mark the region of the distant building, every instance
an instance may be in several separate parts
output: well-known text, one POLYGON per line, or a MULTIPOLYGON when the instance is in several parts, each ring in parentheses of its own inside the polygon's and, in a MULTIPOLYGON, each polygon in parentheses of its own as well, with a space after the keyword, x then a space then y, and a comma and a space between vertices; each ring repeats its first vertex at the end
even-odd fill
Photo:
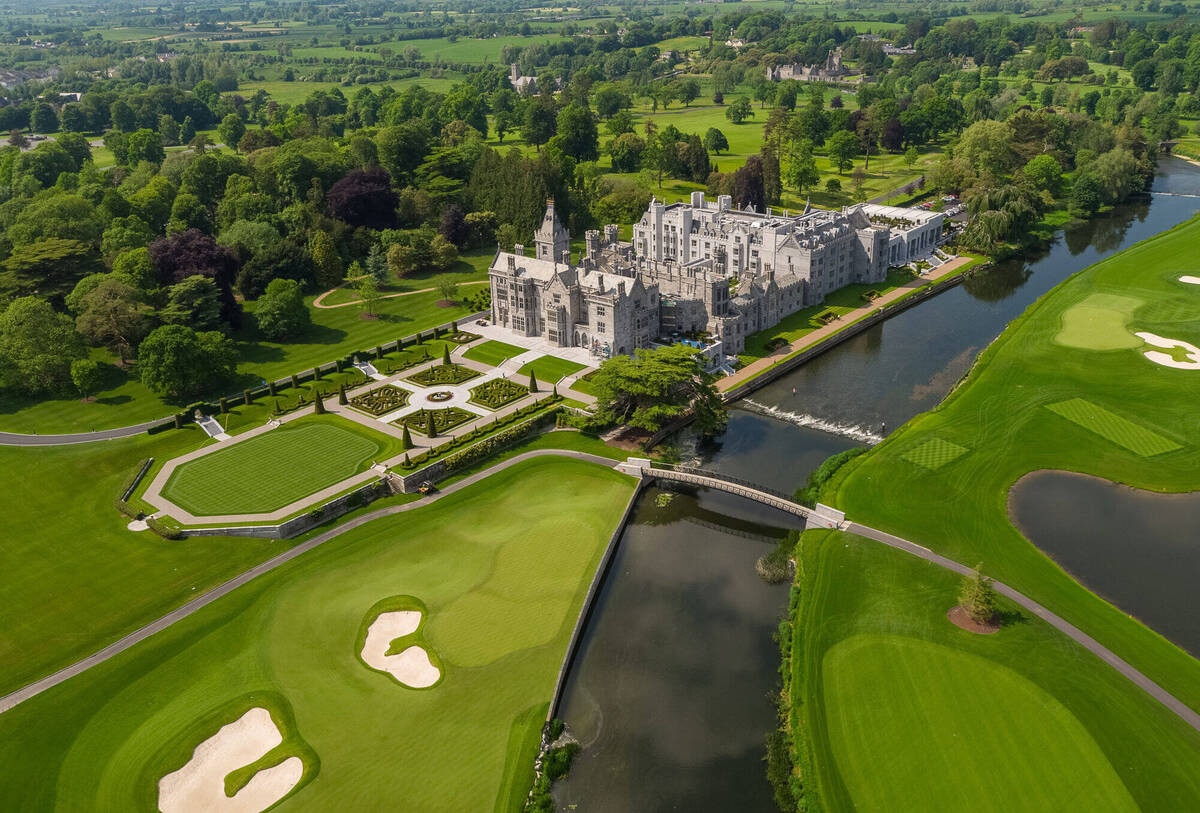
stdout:
POLYGON ((514 89, 519 93, 526 95, 534 95, 538 92, 537 87, 537 81, 535 77, 527 76, 522 76, 520 69, 517 63, 510 64, 510 75, 509 80, 514 89))
POLYGON ((843 64, 841 48, 837 48, 829 52, 824 63, 820 65, 810 66, 799 64, 780 65, 766 68, 766 78, 770 81, 780 81, 790 79, 812 82, 823 82, 844 81, 848 79, 849 73, 843 64))
POLYGON ((885 43, 883 46, 883 50, 885 54, 890 56, 905 55, 915 55, 916 51, 912 46, 899 47, 889 43, 885 43))
POLYGON ((726 46, 736 49, 740 49, 747 46, 747 42, 744 40, 735 36, 734 30, 731 26, 729 33, 729 37, 725 42, 726 46))

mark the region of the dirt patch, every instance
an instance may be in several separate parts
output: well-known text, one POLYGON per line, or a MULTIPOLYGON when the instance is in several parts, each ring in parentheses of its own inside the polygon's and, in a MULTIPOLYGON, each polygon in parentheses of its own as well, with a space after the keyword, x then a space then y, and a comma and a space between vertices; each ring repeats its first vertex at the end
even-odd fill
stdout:
POLYGON ((379 315, 375 313, 362 312, 359 314, 359 318, 365 320, 377 320, 379 317, 379 315))
POLYGON ((610 431, 601 436, 608 445, 625 450, 641 452, 646 441, 651 437, 651 433, 641 428, 624 426, 610 431))
POLYGON ((457 301, 445 299, 441 299, 435 303, 438 307, 445 308, 455 307, 458 305, 457 301))
POLYGON ((969 632, 980 634, 992 634, 1000 630, 1000 625, 994 622, 980 623, 972 619, 962 607, 956 605, 947 612, 947 619, 956 626, 969 632))

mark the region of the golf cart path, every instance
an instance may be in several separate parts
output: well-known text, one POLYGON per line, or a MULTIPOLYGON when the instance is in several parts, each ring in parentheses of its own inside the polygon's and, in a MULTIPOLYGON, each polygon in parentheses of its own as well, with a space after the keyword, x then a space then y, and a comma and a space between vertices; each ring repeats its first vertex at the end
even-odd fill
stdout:
POLYGON ((60 434, 51 434, 43 435, 0 432, 0 445, 19 446, 42 446, 74 444, 122 438, 139 434, 160 423, 163 419, 159 419, 136 425, 84 433, 60 434))
MULTIPOLYGON (((994 589, 1055 628, 1096 656, 1166 707, 1196 731, 1200 732, 1200 714, 1181 701, 1086 633, 1027 596, 1000 582, 993 582, 994 589)), ((965 575, 973 573, 973 569, 902 538, 850 521, 844 530, 874 540, 954 572, 965 575)))
POLYGON ((361 515, 290 548, 231 579, 85 658, 37 681, 0 698, 0 713, 4 713, 25 701, 112 658, 171 626, 254 579, 347 532, 379 518, 395 515, 426 506, 443 497, 468 487, 500 471, 530 459, 545 456, 568 457, 613 468, 617 460, 577 451, 546 449, 525 452, 462 479, 433 494, 413 502, 387 507, 361 515))
MULTIPOLYGON (((125 651, 256 578, 341 535, 376 519, 402 513, 428 505, 442 497, 471 486, 493 474, 529 459, 545 456, 567 457, 612 468, 617 464, 613 459, 576 451, 546 449, 524 452, 462 479, 431 495, 413 502, 381 509, 364 514, 293 547, 237 576, 95 653, 63 669, 0 698, 0 714, 25 701, 125 651)), ((1200 733, 1200 715, 1184 703, 1087 634, 1027 596, 1000 582, 993 582, 995 590, 1043 620, 1099 658, 1167 708, 1193 729, 1200 733)), ((841 524, 841 530, 874 540, 956 573, 965 575, 973 572, 971 568, 907 540, 867 526, 848 521, 841 524)))

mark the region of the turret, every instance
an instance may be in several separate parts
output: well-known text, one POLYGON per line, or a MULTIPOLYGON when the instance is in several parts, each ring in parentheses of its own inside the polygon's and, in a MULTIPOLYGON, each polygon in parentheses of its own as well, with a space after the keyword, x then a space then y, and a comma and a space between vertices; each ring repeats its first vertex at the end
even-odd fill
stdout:
POLYGON ((547 199, 547 205, 542 222, 535 234, 536 258, 544 260, 553 261, 562 256, 563 251, 569 251, 569 233, 559 220, 555 210, 554 199, 547 199))

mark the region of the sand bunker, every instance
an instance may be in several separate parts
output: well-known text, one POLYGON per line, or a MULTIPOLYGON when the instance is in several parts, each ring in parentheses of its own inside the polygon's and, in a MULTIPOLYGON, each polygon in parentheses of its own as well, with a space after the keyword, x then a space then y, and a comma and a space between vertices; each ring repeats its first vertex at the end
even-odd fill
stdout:
POLYGON ((1142 354, 1150 360, 1161 365, 1178 369, 1200 370, 1200 349, 1190 343, 1179 340, 1162 337, 1146 332, 1140 332, 1135 335, 1151 346, 1168 349, 1175 348, 1184 349, 1187 360, 1180 361, 1170 354, 1157 351, 1147 351, 1142 354))
POLYGON ((218 811, 222 813, 258 813, 272 806, 290 793, 301 779, 303 772, 303 761, 298 757, 290 757, 277 765, 257 772, 232 798, 225 794, 225 778, 231 772, 257 761, 282 742, 282 735, 266 709, 257 707, 249 710, 238 720, 222 727, 216 734, 200 743, 195 749, 191 759, 180 769, 161 778, 158 785, 159 791, 158 806, 161 813, 193 813, 197 811, 218 811))
POLYGON ((1200 277, 1187 275, 1179 277, 1179 281, 1184 283, 1191 284, 1200 285, 1200 277))
POLYGON ((369 667, 390 674, 404 685, 415 688, 424 688, 434 685, 440 678, 440 671, 432 663, 423 647, 417 645, 409 646, 396 656, 387 654, 392 641, 415 632, 420 624, 422 614, 418 611, 382 612, 369 627, 361 655, 362 659, 369 667))

